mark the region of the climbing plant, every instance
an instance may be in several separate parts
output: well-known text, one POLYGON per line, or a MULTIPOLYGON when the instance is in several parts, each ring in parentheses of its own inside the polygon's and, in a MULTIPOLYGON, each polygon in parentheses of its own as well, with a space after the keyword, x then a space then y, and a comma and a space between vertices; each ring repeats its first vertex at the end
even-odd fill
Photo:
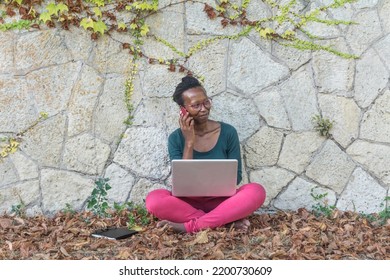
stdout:
POLYGON ((2 161, 2 159, 7 157, 11 154, 15 153, 18 150, 23 137, 28 131, 30 131, 36 126, 40 123, 48 118, 48 114, 45 112, 40 112, 39 117, 28 127, 22 131, 18 132, 15 136, 9 137, 4 137, 0 138, 0 164, 2 161))
POLYGON ((307 30, 308 24, 314 22, 327 25, 349 25, 355 23, 350 21, 326 19, 322 16, 329 11, 343 7, 358 0, 335 0, 330 4, 312 8, 302 6, 300 2, 296 0, 279 1, 275 0, 261 0, 272 12, 272 16, 248 20, 247 10, 252 0, 237 1, 233 0, 222 0, 216 1, 214 6, 204 3, 204 11, 210 20, 219 20, 222 27, 233 26, 241 26, 243 30, 234 35, 215 36, 202 40, 190 48, 187 53, 180 51, 169 42, 152 34, 150 28, 145 19, 156 13, 163 13, 168 6, 178 5, 184 2, 200 2, 198 1, 178 1, 161 6, 158 0, 53 0, 46 1, 42 0, 3 0, 3 4, 0 4, 0 30, 38 28, 45 25, 49 27, 60 27, 67 30, 72 26, 85 29, 91 32, 91 38, 95 40, 100 36, 114 32, 123 32, 128 34, 131 41, 123 43, 124 47, 129 49, 129 53, 137 57, 146 57, 150 63, 168 64, 170 70, 187 71, 183 63, 179 63, 179 59, 148 58, 138 47, 143 44, 143 38, 150 37, 169 47, 181 58, 187 59, 199 50, 221 39, 236 39, 248 35, 253 29, 262 39, 277 41, 286 46, 304 50, 324 50, 346 58, 355 58, 353 54, 344 53, 337 50, 328 45, 313 42, 313 39, 320 39, 307 30), (19 19, 15 21, 6 20, 13 17, 19 19))
MULTIPOLYGON (((129 116, 125 121, 126 125, 131 125, 133 107, 131 103, 131 98, 134 88, 134 80, 138 67, 138 60, 143 59, 149 63, 166 65, 169 71, 177 71, 195 75, 202 81, 204 78, 191 72, 186 65, 187 60, 199 51, 220 40, 237 40, 254 32, 262 39, 275 41, 287 47, 291 47, 302 50, 325 51, 346 58, 356 58, 354 54, 345 53, 333 48, 332 46, 323 44, 324 41, 309 32, 307 27, 311 23, 317 23, 327 25, 348 25, 356 23, 350 21, 326 19, 327 12, 343 7, 358 0, 334 0, 329 4, 324 4, 314 8, 309 5, 310 1, 303 5, 299 0, 261 0, 270 12, 270 16, 264 17, 248 16, 247 10, 252 0, 223 0, 215 1, 213 5, 208 0, 206 4, 201 1, 173 1, 161 3, 157 0, 1 0, 0 5, 0 31, 18 29, 62 28, 69 31, 71 27, 81 28, 90 32, 92 40, 97 40, 102 36, 109 36, 114 32, 119 32, 128 35, 128 41, 122 43, 123 49, 128 50, 131 61, 131 66, 127 75, 125 95, 129 116), (234 26, 239 28, 236 34, 211 36, 197 42, 186 51, 180 50, 165 39, 155 35, 145 20, 156 13, 163 13, 168 7, 185 3, 203 3, 203 10, 210 21, 219 21, 222 27, 234 26), (142 46, 145 42, 145 38, 150 38, 170 48, 176 56, 168 58, 164 57, 150 57, 142 51, 142 46)), ((10 140, 5 148, 1 151, 3 156, 15 150, 17 143, 10 140)))

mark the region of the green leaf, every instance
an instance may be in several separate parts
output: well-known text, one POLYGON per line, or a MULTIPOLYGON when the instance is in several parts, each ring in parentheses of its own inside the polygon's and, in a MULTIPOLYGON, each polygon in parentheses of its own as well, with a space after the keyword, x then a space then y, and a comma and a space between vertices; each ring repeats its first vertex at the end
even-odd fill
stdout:
POLYGON ((88 28, 92 28, 93 30, 94 26, 94 21, 90 18, 83 18, 80 23, 80 27, 81 25, 86 31, 88 28))
POLYGON ((93 11, 97 17, 102 17, 102 13, 100 9, 98 7, 94 7, 93 10, 93 11))
POLYGON ((45 13, 41 13, 39 19, 40 20, 44 22, 45 24, 47 21, 51 21, 51 15, 47 12, 43 12, 45 13))
POLYGON ((69 11, 68 7, 67 5, 63 3, 59 3, 56 8, 57 8, 57 12, 58 11, 61 13, 69 11))
POLYGON ((47 12, 48 11, 50 15, 54 15, 58 16, 58 12, 57 5, 54 3, 53 2, 49 3, 46 7, 47 12))
POLYGON ((94 22, 93 26, 94 32, 98 32, 102 34, 103 35, 106 30, 108 30, 107 26, 106 25, 103 21, 99 20, 101 21, 95 22, 94 22))
POLYGON ((275 34, 275 31, 273 29, 269 28, 264 28, 266 29, 261 29, 260 32, 259 31, 261 37, 265 38, 269 38, 270 35, 275 34))
POLYGON ((125 30, 126 28, 126 24, 122 22, 118 24, 118 29, 120 29, 125 30))
POLYGON ((146 36, 149 31, 149 28, 147 24, 144 24, 141 28, 140 34, 142 35, 140 36, 146 36))

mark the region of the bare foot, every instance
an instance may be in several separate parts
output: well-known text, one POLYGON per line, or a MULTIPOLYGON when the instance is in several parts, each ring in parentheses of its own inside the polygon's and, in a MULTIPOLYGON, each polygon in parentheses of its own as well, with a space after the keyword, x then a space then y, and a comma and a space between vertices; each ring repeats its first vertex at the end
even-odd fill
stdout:
POLYGON ((180 223, 177 223, 171 222, 167 220, 162 220, 157 223, 157 227, 163 227, 167 225, 167 226, 171 228, 176 232, 181 233, 185 233, 186 231, 184 224, 180 223))
POLYGON ((235 221, 232 223, 228 224, 229 227, 232 226, 236 229, 239 230, 247 231, 250 225, 250 224, 249 220, 244 218, 245 219, 242 219, 235 221))

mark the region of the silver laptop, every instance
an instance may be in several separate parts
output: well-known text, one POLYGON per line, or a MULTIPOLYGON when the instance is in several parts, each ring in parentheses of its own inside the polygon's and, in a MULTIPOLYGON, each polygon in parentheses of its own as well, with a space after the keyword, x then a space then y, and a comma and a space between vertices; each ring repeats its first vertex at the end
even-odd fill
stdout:
POLYGON ((231 196, 236 193, 237 174, 238 162, 234 159, 210 159, 204 160, 197 159, 193 160, 172 160, 172 195, 180 197, 217 196, 231 196))

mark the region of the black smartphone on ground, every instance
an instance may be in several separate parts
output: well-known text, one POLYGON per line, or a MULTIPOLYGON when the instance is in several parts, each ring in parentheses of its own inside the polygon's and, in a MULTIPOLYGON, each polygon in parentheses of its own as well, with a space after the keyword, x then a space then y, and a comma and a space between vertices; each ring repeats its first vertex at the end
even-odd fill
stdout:
POLYGON ((104 238, 114 240, 118 240, 122 239, 127 238, 139 232, 137 231, 128 229, 127 227, 124 227, 120 228, 108 228, 99 230, 91 234, 91 236, 100 238, 104 238))

